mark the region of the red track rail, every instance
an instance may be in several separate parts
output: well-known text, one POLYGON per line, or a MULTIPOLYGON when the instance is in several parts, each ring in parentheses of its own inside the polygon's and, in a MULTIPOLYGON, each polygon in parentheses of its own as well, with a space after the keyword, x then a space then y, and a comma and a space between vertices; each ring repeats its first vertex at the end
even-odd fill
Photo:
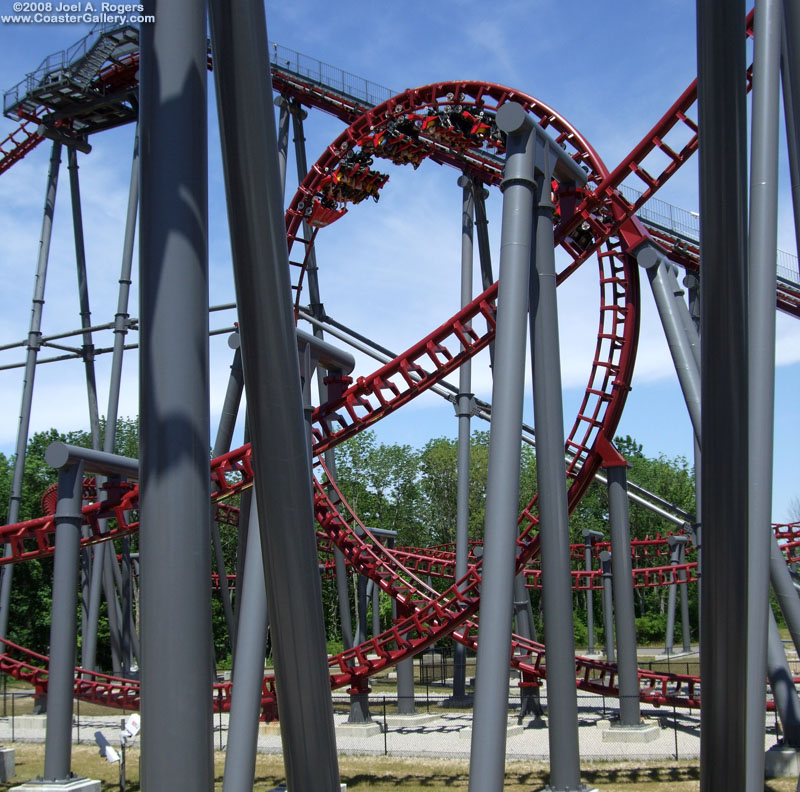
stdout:
POLYGON ((20 126, 9 134, 0 144, 0 175, 42 142, 43 138, 39 136, 36 130, 37 125, 29 121, 23 121, 20 126))
MULTIPOLYGON (((557 240, 573 254, 573 264, 560 274, 563 279, 605 243, 608 249, 600 254, 601 316, 597 350, 584 400, 566 445, 575 457, 568 469, 570 507, 576 504, 601 462, 598 439, 611 440, 630 384, 638 323, 638 272, 627 253, 648 236, 633 214, 640 203, 628 205, 615 189, 632 172, 646 182, 648 199, 697 148, 690 142, 677 152, 664 145, 662 137, 680 121, 697 134, 684 104, 691 98, 685 93, 645 141, 610 175, 590 146, 557 114, 527 95, 494 85, 461 82, 434 85, 403 93, 355 120, 328 150, 303 183, 287 213, 288 240, 302 242, 306 248, 294 287, 299 302, 309 245, 297 236, 307 200, 310 206, 319 194, 321 180, 339 164, 349 147, 361 146, 375 127, 423 109, 453 109, 458 105, 494 110, 508 100, 520 101, 589 171, 589 187, 576 213, 570 216, 565 203, 557 240), (641 161, 656 146, 672 160, 657 178, 641 169, 641 161), (595 242, 583 251, 568 234, 581 223, 589 223, 595 242)), ((335 688, 376 674, 448 634, 474 648, 478 628, 469 619, 478 608, 479 564, 473 565, 464 580, 437 596, 401 563, 400 557, 373 541, 368 531, 362 540, 353 526, 365 530, 340 497, 334 506, 319 483, 315 482, 315 511, 318 523, 358 571, 369 576, 412 613, 384 634, 331 659, 331 683, 335 688)), ((491 289, 429 337, 368 378, 361 378, 334 403, 317 411, 316 451, 326 449, 410 400, 491 341, 493 330, 491 289), (467 328, 469 310, 486 318, 488 330, 483 336, 467 328), (454 343, 468 347, 464 353, 454 351, 454 343)), ((90 505, 83 511, 91 532, 86 544, 133 532, 138 525, 126 518, 137 502, 137 489, 123 487, 112 493, 107 501, 90 505), (116 517, 114 530, 101 537, 97 523, 100 517, 116 517)), ((13 561, 52 554, 53 520, 45 518, 0 529, 0 539, 11 544, 13 561)), ((696 678, 640 672, 643 701, 697 707, 696 678)), ((249 448, 244 447, 213 461, 211 472, 218 489, 216 500, 226 497, 252 484, 249 448)), ((497 181, 499 171, 473 150, 431 140, 433 158, 468 166, 489 184, 497 181)), ((614 667, 578 658, 575 665, 579 688, 611 694, 616 692, 614 667)), ((534 678, 546 676, 542 646, 514 637, 515 665, 534 678)), ((519 569, 538 552, 533 501, 521 514, 519 569)), ((17 647, 1 656, 8 670, 46 685, 46 677, 29 662, 33 654, 17 647)), ((106 703, 117 701, 120 680, 93 674, 90 695, 83 679, 75 681, 78 696, 96 695, 106 703)), ((225 708, 230 686, 218 686, 219 707, 225 708)), ((265 702, 275 698, 269 679, 264 679, 265 702)), ((35 656, 41 665, 47 658, 35 656)))

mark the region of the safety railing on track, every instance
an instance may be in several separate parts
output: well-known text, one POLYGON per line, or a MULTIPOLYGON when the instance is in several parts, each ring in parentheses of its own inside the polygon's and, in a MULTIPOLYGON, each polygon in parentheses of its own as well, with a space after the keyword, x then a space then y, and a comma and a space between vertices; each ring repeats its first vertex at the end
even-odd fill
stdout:
POLYGON ((341 69, 273 42, 271 50, 271 60, 275 65, 321 84, 326 87, 345 94, 362 102, 371 107, 382 103, 396 94, 393 90, 341 69))
POLYGON ((119 24, 107 24, 98 26, 85 36, 68 48, 48 55, 37 68, 30 72, 18 83, 4 93, 4 113, 36 88, 40 86, 46 77, 68 67, 85 56, 101 36, 110 31, 119 28, 119 24))
MULTIPOLYGON (((654 197, 649 199, 637 212, 637 216, 646 224, 654 225, 697 244, 700 237, 699 214, 676 206, 654 197)), ((777 276, 784 281, 800 288, 800 271, 798 257, 780 249, 777 252, 777 276)), ((635 203, 643 192, 624 184, 618 189, 630 203, 635 203)))
MULTIPOLYGON (((274 42, 271 47, 271 61, 276 67, 290 71, 337 93, 341 93, 370 107, 377 105, 396 95, 397 91, 274 42)), ((100 36, 114 29, 113 24, 99 27, 68 48, 47 56, 40 65, 16 85, 4 93, 4 113, 42 83, 46 76, 67 68, 86 55, 100 36)), ((699 214, 654 197, 639 208, 637 215, 640 219, 695 243, 699 242, 699 214)), ((800 288, 800 269, 797 256, 778 249, 777 264, 777 275, 784 283, 800 288)), ((630 203, 635 203, 644 193, 623 183, 618 189, 630 203)))

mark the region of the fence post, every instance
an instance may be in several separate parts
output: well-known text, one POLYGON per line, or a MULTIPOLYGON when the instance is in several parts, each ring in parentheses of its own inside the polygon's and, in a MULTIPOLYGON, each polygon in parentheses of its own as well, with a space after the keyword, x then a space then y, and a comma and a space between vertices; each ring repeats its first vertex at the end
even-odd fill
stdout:
POLYGON ((384 744, 384 754, 388 756, 388 730, 386 712, 386 697, 384 694, 383 699, 383 722, 384 744))
POLYGON ((679 762, 678 736, 677 729, 677 715, 675 706, 673 704, 673 729, 674 733, 675 753, 675 760, 679 762))

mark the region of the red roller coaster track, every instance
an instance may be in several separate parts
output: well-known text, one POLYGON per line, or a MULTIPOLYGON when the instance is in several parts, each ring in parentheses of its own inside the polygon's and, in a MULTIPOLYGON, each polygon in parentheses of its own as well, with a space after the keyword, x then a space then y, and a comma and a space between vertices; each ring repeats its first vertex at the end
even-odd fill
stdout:
MULTIPOLYGON (((404 92, 367 111, 327 94, 290 72, 273 67, 274 86, 282 95, 331 112, 350 124, 309 171, 286 212, 288 249, 300 244, 302 261, 293 264, 294 305, 298 310, 309 254, 318 230, 343 215, 349 204, 378 193, 387 178, 369 168, 374 157, 415 165, 425 158, 456 166, 490 185, 499 183, 502 140, 491 125, 496 110, 506 101, 519 101, 588 173, 588 185, 581 192, 556 191, 561 211, 555 239, 570 255, 572 263, 558 275, 561 282, 596 252, 600 279, 600 319, 596 349, 583 400, 566 442, 570 509, 576 505, 603 461, 603 450, 614 435, 631 382, 638 329, 638 268, 629 254, 650 235, 633 213, 665 183, 697 148, 697 128, 689 113, 696 100, 696 84, 692 84, 626 159, 611 174, 579 132, 550 108, 524 93, 490 83, 468 82, 439 83, 404 92), (632 205, 616 189, 631 173, 646 183, 645 193, 632 205), (670 164, 654 177, 641 164, 655 147, 667 156, 670 164), (678 125, 686 129, 687 139, 678 152, 665 144, 665 135, 678 125), (315 227, 308 241, 300 231, 303 219, 315 227)), ((332 687, 352 686, 449 635, 475 650, 481 564, 475 558, 465 578, 438 595, 418 575, 438 574, 453 580, 453 555, 446 547, 427 551, 386 549, 358 520, 318 460, 314 489, 314 514, 325 541, 339 548, 352 568, 369 577, 400 604, 403 615, 387 632, 329 659, 332 687)), ((314 411, 314 454, 320 454, 414 399, 493 341, 494 334, 496 283, 415 345, 368 376, 341 383, 338 395, 314 411)), ((82 512, 88 532, 84 545, 110 540, 137 531, 138 487, 124 484, 109 488, 106 500, 87 505, 82 512), (101 535, 98 521, 113 517, 110 530, 101 535)), ((54 520, 50 516, 0 528, 0 538, 12 551, 0 564, 47 556, 54 553, 54 520)), ((75 695, 82 699, 130 709, 138 707, 139 684, 80 669, 76 670, 75 695)), ((697 678, 639 671, 642 701, 688 707, 699 706, 697 678)), ((249 445, 212 460, 211 473, 218 503, 253 484, 249 445)), ((6 641, 0 670, 31 682, 40 692, 47 688, 47 658, 6 641)), ((617 692, 615 665, 576 657, 576 682, 581 689, 613 695, 617 692)), ((512 661, 528 683, 546 676, 544 646, 514 635, 512 661)), ((521 513, 517 571, 522 571, 537 554, 535 497, 521 513)), ((38 136, 26 129, 24 138, 11 136, 0 148, 0 173, 38 143, 38 136)), ((117 91, 133 82, 138 58, 134 55, 97 76, 117 91)), ((671 583, 674 566, 635 570, 639 586, 671 583)), ((230 684, 215 685, 215 707, 226 710, 230 704, 230 684)), ((265 676, 262 695, 265 708, 275 702, 274 679, 265 676)), ((575 573, 577 587, 594 587, 593 574, 575 573)), ((537 585, 538 569, 528 569, 529 584, 537 585)), ((795 529, 787 527, 785 539, 796 542, 795 529)), ((691 575, 693 563, 682 566, 691 575)))

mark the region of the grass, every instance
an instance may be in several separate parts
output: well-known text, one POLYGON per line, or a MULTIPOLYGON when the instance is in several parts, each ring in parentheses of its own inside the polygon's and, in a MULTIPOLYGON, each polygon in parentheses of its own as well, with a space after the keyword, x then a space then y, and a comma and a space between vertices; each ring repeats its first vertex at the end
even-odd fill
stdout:
MULTIPOLYGON (((468 765, 466 761, 384 757, 358 757, 342 756, 340 760, 340 776, 350 790, 361 792, 445 792, 466 792, 468 785, 468 765)), ((699 771, 696 763, 667 761, 642 763, 608 763, 586 764, 583 769, 582 782, 606 792, 621 790, 628 792, 692 792, 699 789, 699 771)), ((101 780, 103 792, 119 789, 119 769, 98 756, 97 748, 87 746, 73 746, 72 765, 74 774, 101 780)), ((515 762, 507 764, 504 792, 530 792, 542 789, 548 780, 548 765, 543 762, 515 762)), ((43 773, 44 746, 40 744, 18 744, 14 744, 17 776, 12 782, 0 783, 0 792, 5 792, 12 787, 43 773)), ((267 792, 283 781, 283 764, 280 755, 258 755, 254 792, 267 792)), ((127 755, 127 789, 131 792, 140 792, 138 780, 139 751, 131 749, 127 755)), ((766 782, 764 789, 770 792, 795 792, 797 780, 788 778, 766 782)), ((215 756, 215 790, 221 790, 225 754, 217 752, 215 756)))

